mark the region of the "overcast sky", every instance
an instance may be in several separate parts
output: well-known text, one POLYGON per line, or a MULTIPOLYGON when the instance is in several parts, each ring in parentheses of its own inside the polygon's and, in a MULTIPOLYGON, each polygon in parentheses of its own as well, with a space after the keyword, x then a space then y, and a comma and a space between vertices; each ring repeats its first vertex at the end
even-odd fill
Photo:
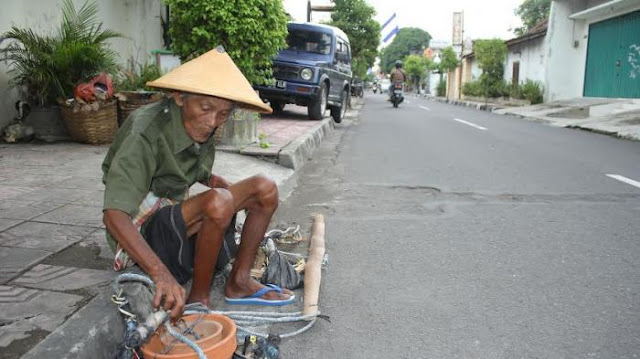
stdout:
MULTIPOLYGON (((464 18, 465 38, 477 39, 482 38, 496 38, 508 39, 514 37, 509 29, 520 26, 521 22, 514 14, 514 9, 524 0, 493 0, 487 1, 474 0, 365 0, 376 9, 377 13, 376 19, 382 24, 395 12, 397 16, 398 27, 419 27, 429 32, 435 40, 451 41, 452 33, 453 11, 464 11, 464 18)), ((297 21, 306 21, 306 12, 307 0, 284 0, 285 7, 297 21)), ((329 0, 312 0, 312 4, 330 4, 329 0)), ((327 15, 320 13, 314 13, 314 21, 327 15)))

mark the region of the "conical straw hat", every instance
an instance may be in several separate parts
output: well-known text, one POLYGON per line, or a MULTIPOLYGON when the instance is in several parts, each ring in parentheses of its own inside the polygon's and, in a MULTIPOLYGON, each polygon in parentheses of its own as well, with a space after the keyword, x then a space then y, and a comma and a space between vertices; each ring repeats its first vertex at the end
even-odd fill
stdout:
POLYGON ((272 109, 261 100, 245 77, 222 47, 219 47, 185 63, 159 78, 146 84, 150 87, 181 91, 218 97, 236 102, 241 106, 263 113, 271 113, 272 109))

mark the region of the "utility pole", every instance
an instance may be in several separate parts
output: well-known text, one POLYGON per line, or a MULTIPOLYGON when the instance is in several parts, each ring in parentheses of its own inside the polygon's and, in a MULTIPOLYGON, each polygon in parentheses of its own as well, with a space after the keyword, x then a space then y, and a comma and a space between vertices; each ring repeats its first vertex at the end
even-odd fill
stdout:
POLYGON ((335 6, 331 5, 313 5, 311 4, 311 0, 308 0, 307 7, 307 22, 311 22, 312 20, 312 12, 333 12, 335 6))
MULTIPOLYGON (((455 91, 458 91, 457 96, 459 98, 461 98, 462 83, 462 72, 463 66, 462 61, 462 56, 464 52, 464 12, 463 11, 459 12, 454 12, 453 17, 453 29, 452 44, 454 48, 458 46, 460 47, 460 64, 456 70, 457 74, 454 72, 454 79, 453 79, 456 83, 452 90, 454 93, 452 94, 454 99, 456 97, 455 91)), ((451 88, 449 83, 447 88, 451 88)))

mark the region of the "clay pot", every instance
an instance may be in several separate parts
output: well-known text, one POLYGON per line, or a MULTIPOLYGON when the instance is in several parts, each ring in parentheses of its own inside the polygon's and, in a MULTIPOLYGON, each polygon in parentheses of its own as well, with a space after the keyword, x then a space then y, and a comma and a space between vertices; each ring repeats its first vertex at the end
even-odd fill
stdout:
MULTIPOLYGON (((194 331, 202 338, 195 342, 203 351, 207 358, 212 359, 227 359, 231 358, 237 346, 236 339, 236 326, 234 322, 225 316, 217 314, 205 314, 204 318, 200 319, 201 315, 189 315, 182 318, 189 327, 194 321, 200 321, 194 327, 194 331)), ((156 359, 197 359, 198 357, 195 351, 182 342, 176 341, 161 327, 141 349, 145 358, 156 359), (163 354, 168 343, 171 343, 171 350, 165 354, 163 354)))

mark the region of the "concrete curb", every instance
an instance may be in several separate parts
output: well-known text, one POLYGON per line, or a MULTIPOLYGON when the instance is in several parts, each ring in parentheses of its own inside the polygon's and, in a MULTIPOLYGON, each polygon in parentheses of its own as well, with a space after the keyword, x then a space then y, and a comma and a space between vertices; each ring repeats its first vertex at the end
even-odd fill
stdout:
POLYGON ((437 97, 426 97, 439 102, 446 103, 458 106, 469 107, 479 110, 492 112, 496 110, 504 109, 506 106, 495 105, 495 104, 471 102, 470 101, 456 100, 437 97))
POLYGON ((70 359, 98 358, 113 359, 117 353, 117 348, 122 339, 124 328, 124 322, 110 299, 110 287, 106 287, 103 291, 51 333, 43 340, 21 357, 23 359, 49 358, 70 359))
POLYGON ((306 135, 295 140, 290 143, 281 150, 278 155, 278 163, 282 166, 296 170, 300 169, 304 164, 306 159, 312 155, 318 147, 325 136, 334 131, 335 126, 332 118, 325 118, 317 125, 312 128, 306 135))
POLYGON ((614 137, 627 140, 640 141, 640 137, 632 133, 625 133, 618 131, 607 129, 600 128, 587 125, 573 124, 565 124, 559 123, 549 119, 538 117, 533 117, 511 112, 501 112, 495 114, 517 117, 532 122, 544 124, 550 126, 563 128, 576 129, 600 134, 614 137))

